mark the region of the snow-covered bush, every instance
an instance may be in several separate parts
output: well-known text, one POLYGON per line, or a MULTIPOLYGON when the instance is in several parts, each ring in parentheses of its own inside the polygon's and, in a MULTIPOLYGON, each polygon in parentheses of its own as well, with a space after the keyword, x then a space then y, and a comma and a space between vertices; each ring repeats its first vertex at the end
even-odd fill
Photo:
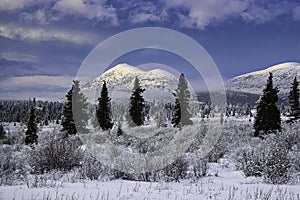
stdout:
POLYGON ((12 146, 8 145, 0 145, 0 153, 1 157, 0 162, 0 185, 12 185, 16 183, 18 181, 23 179, 26 172, 24 163, 24 159, 23 155, 19 152, 18 153, 17 149, 12 146))
POLYGON ((6 131, 5 137, 1 142, 1 143, 11 145, 19 145, 19 146, 23 144, 25 139, 25 128, 21 126, 19 126, 12 129, 13 130, 8 129, 8 131, 6 131))
POLYGON ((95 158, 88 155, 86 155, 81 163, 81 165, 78 169, 78 171, 80 175, 81 178, 86 179, 95 180, 99 179, 100 176, 104 176, 105 174, 109 173, 110 170, 104 168, 104 166, 96 159, 95 158))
POLYGON ((253 176, 258 176, 256 177, 262 176, 263 172, 265 156, 264 157, 264 152, 261 152, 254 148, 245 148, 240 151, 238 155, 238 169, 242 170, 246 177, 253 176))
POLYGON ((185 178, 187 170, 188 170, 188 165, 185 159, 180 158, 171 164, 167 166, 162 170, 163 172, 164 177, 164 181, 171 182, 169 181, 174 181, 178 182, 181 179, 185 178))
POLYGON ((291 169, 290 171, 291 164, 291 160, 289 154, 289 143, 284 139, 288 136, 284 132, 282 133, 277 133, 277 135, 268 135, 264 140, 256 139, 256 146, 240 149, 237 155, 237 167, 244 172, 245 176, 263 176, 266 183, 279 184, 287 183, 291 176, 291 169))
POLYGON ((291 177, 290 169, 291 165, 289 155, 288 156, 289 150, 285 142, 283 141, 279 141, 278 138, 275 138, 275 141, 270 141, 270 145, 267 153, 266 153, 264 170, 263 172, 265 177, 265 181, 269 183, 276 184, 284 184, 288 182, 291 177))
POLYGON ((207 156, 208 161, 211 162, 216 162, 226 154, 230 154, 240 148, 245 146, 249 141, 252 136, 252 127, 251 123, 247 122, 231 122, 230 123, 226 123, 223 127, 222 132, 217 142, 212 150, 207 156))
POLYGON ((65 137, 65 135, 58 133, 45 133, 38 142, 34 149, 29 153, 28 158, 28 162, 31 168, 33 173, 42 173, 47 172, 53 170, 69 170, 74 167, 79 166, 82 160, 83 156, 83 151, 80 147, 80 141, 78 137, 74 136, 65 137))
POLYGON ((206 159, 200 159, 196 160, 196 161, 193 166, 193 173, 195 178, 200 178, 205 176, 207 172, 208 167, 207 164, 208 163, 206 159))

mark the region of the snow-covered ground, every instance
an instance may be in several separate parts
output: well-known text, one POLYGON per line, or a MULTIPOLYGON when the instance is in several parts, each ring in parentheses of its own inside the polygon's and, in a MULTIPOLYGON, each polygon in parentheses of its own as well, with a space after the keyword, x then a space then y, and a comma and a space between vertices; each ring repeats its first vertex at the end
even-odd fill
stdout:
POLYGON ((30 188, 26 185, 12 186, 4 186, 0 187, 0 199, 6 200, 47 199, 58 199, 62 200, 69 199, 82 199, 93 200, 100 199, 111 200, 128 199, 141 200, 146 199, 169 200, 197 200, 201 199, 238 200, 266 199, 283 200, 287 199, 292 200, 296 200, 300 199, 300 185, 269 185, 265 184, 258 178, 245 178, 242 172, 236 171, 230 160, 222 159, 217 163, 209 163, 209 175, 196 181, 186 180, 182 180, 179 182, 142 182, 118 180, 104 182, 96 181, 85 181, 74 183, 64 183, 60 181, 51 184, 52 187, 30 188))
MULTIPOLYGON (((225 157, 218 159, 218 163, 208 163, 208 169, 205 177, 197 178, 184 179, 177 182, 147 182, 122 180, 100 181, 92 181, 85 179, 60 179, 34 180, 34 176, 30 176, 31 181, 20 182, 20 185, 7 186, 7 185, 0 186, 0 199, 6 200, 47 199, 64 200, 71 199, 76 200, 83 199, 94 200, 98 199, 103 200, 123 200, 127 199, 140 200, 146 199, 173 200, 178 200, 182 199, 187 200, 211 199, 228 200, 266 200, 270 199, 279 200, 300 200, 300 175, 290 182, 294 184, 277 185, 265 184, 263 178, 251 177, 245 177, 244 173, 236 169, 235 161, 225 155, 225 157), (38 182, 42 184, 34 185, 34 182, 38 182)), ((245 124, 249 124, 249 117, 224 117, 224 124, 231 124, 238 125, 242 131, 245 124)), ((40 133, 45 134, 60 129, 59 125, 51 124, 48 126, 40 127, 40 133)), ((25 129, 25 126, 13 126, 13 123, 6 123, 4 127, 12 132, 25 129)), ((216 123, 220 123, 220 117, 218 113, 215 118, 206 119, 194 118, 193 121, 212 121, 216 123)), ((69 171, 66 176, 72 175, 69 171)), ((226 133, 232 132, 228 129, 226 133)), ((246 129, 241 132, 246 132, 246 129)))

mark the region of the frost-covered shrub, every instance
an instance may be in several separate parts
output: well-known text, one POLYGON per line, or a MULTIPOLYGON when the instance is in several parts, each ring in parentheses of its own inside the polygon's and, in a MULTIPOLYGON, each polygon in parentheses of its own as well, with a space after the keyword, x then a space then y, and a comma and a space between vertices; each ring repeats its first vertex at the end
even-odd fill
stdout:
POLYGON ((185 178, 187 170, 188 170, 188 165, 186 161, 184 159, 180 158, 171 164, 167 166, 162 170, 163 172, 164 180, 169 182, 170 181, 174 181, 178 182, 181 179, 185 178))
POLYGON ((104 167, 98 160, 93 157, 89 156, 85 156, 83 159, 82 163, 81 161, 81 165, 78 169, 78 173, 79 172, 81 178, 86 179, 94 180, 98 180, 100 176, 104 176, 109 170, 104 168, 104 167))
POLYGON ((6 134, 4 139, 2 141, 3 144, 14 145, 22 145, 24 143, 25 135, 25 129, 21 127, 18 127, 13 130, 8 130, 6 134))
POLYGON ((31 168, 33 173, 42 173, 47 172, 53 170, 64 170, 68 171, 74 167, 79 166, 81 161, 83 157, 83 151, 80 147, 80 140, 76 136, 72 136, 66 137, 62 134, 58 133, 48 133, 38 141, 38 145, 36 145, 34 149, 29 153, 28 158, 28 162, 31 168))
POLYGON ((290 152, 290 155, 292 168, 295 174, 296 173, 300 173, 300 143, 297 143, 299 144, 293 146, 290 152))
POLYGON ((26 172, 24 163, 24 157, 22 153, 17 151, 17 149, 9 145, 0 145, 0 153, 1 157, 0 162, 0 185, 12 185, 19 181, 23 179, 26 172))
POLYGON ((290 169, 291 165, 291 160, 289 154, 289 146, 287 142, 284 138, 286 137, 285 133, 279 133, 276 135, 269 135, 263 140, 258 140, 256 146, 240 149, 240 153, 238 153, 237 158, 238 163, 237 167, 244 172, 245 176, 263 176, 266 182, 274 184, 280 184, 287 183, 291 177, 291 173, 290 169))
POLYGON ((265 158, 264 151, 258 151, 257 149, 253 148, 250 148, 246 149, 241 149, 241 150, 238 155, 238 169, 242 170, 246 177, 253 176, 258 176, 256 177, 262 176, 264 167, 264 162, 265 158))
POLYGON ((193 167, 193 171, 195 178, 199 178, 203 177, 207 174, 207 170, 208 168, 207 163, 208 163, 206 159, 199 159, 194 163, 193 167))
POLYGON ((248 122, 237 122, 240 124, 236 124, 236 122, 232 123, 226 123, 223 127, 222 132, 212 150, 207 156, 208 161, 211 162, 216 162, 226 154, 232 153, 233 152, 240 148, 245 146, 249 141, 251 137, 252 129, 252 125, 248 122))
POLYGON ((288 182, 291 177, 290 169, 291 165, 289 154, 289 147, 288 145, 281 135, 277 136, 274 136, 274 138, 268 138, 266 142, 267 148, 268 146, 265 159, 264 171, 263 171, 265 179, 266 182, 274 184, 283 184, 288 182))

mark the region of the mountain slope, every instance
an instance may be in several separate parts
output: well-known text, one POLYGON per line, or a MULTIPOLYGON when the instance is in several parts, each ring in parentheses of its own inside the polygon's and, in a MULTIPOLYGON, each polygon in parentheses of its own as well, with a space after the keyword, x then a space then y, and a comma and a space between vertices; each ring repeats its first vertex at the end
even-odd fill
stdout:
POLYGON ((85 85, 82 89, 87 96, 91 97, 91 93, 101 90, 102 84, 104 80, 106 81, 109 89, 111 93, 113 93, 114 98, 128 98, 132 90, 135 77, 138 77, 141 83, 142 87, 146 89, 145 96, 149 98, 154 98, 171 96, 173 92, 177 85, 178 78, 168 72, 164 70, 159 69, 155 69, 150 71, 144 71, 133 66, 123 63, 124 64, 119 64, 112 68, 108 70, 95 79, 85 85))
POLYGON ((255 94, 262 94, 263 89, 264 89, 269 75, 269 71, 273 73, 273 84, 278 87, 279 91, 279 97, 283 97, 287 95, 290 89, 294 76, 297 75, 299 80, 300 70, 300 63, 292 62, 284 63, 273 66, 266 69, 238 76, 226 81, 225 84, 227 90, 243 92, 255 94))

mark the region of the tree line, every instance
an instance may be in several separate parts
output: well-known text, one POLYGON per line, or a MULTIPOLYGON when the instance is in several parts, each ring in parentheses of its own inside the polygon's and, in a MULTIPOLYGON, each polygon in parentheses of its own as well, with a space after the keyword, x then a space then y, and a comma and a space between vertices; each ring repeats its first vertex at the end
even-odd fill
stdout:
MULTIPOLYGON (((66 101, 63 107, 57 103, 45 103, 44 105, 39 102, 39 106, 43 107, 37 111, 37 102, 34 100, 24 104, 30 110, 27 125, 25 143, 31 145, 37 143, 37 127, 38 119, 41 120, 40 114, 36 115, 41 110, 54 110, 53 114, 43 113, 50 119, 58 121, 61 116, 62 132, 67 135, 74 135, 78 132, 83 133, 87 133, 86 125, 87 125, 89 116, 88 114, 89 110, 88 106, 87 99, 80 90, 79 81, 75 79, 71 88, 66 95, 66 101), (56 113, 62 110, 62 115, 56 113)), ((267 134, 281 131, 281 122, 280 111, 277 105, 279 88, 273 86, 273 74, 270 73, 266 86, 255 110, 257 110, 254 123, 254 136, 263 138, 267 134)), ((178 83, 177 88, 174 92, 175 104, 171 106, 172 110, 171 124, 175 127, 181 127, 187 125, 192 125, 190 108, 189 104, 190 98, 190 93, 188 89, 188 85, 183 73, 181 74, 178 83)), ((128 111, 129 115, 126 119, 129 126, 133 127, 143 125, 145 121, 146 105, 143 95, 144 90, 141 86, 139 79, 136 76, 130 98, 128 111)), ((122 134, 120 122, 118 124, 112 119, 111 104, 106 82, 104 80, 102 87, 101 92, 96 109, 95 117, 98 125, 103 131, 111 129, 114 125, 118 125, 118 134, 122 134)), ((296 121, 300 118, 299 97, 299 91, 298 87, 299 83, 296 76, 292 83, 288 98, 290 105, 289 120, 286 122, 291 123, 296 121)), ((235 109, 227 107, 225 115, 229 116, 231 112, 233 117, 235 114, 235 109)), ((249 105, 245 111, 251 118, 252 114, 249 105)), ((157 114, 158 123, 162 123, 163 117, 157 114)), ((0 128, 2 138, 4 134, 4 130, 2 124, 0 128)), ((223 123, 225 114, 221 113, 221 123, 223 123)), ((210 112, 208 105, 203 111, 210 112)))
MULTIPOLYGON (((88 122, 88 106, 87 99, 80 90, 80 84, 78 80, 74 80, 71 88, 66 95, 66 101, 63 108, 61 125, 62 125, 61 131, 67 135, 74 135, 78 133, 87 133, 86 126, 88 122)), ((181 127, 187 125, 192 125, 189 102, 190 98, 190 93, 188 89, 188 84, 183 74, 180 74, 179 80, 177 88, 173 94, 175 98, 175 104, 173 107, 173 114, 171 122, 174 127, 181 127)), ((142 94, 146 91, 141 86, 139 79, 136 77, 134 81, 134 87, 133 87, 129 102, 129 118, 126 119, 130 127, 143 125, 145 120, 145 110, 146 106, 144 98, 142 94)), ((112 120, 111 105, 111 99, 109 95, 106 82, 104 80, 96 109, 96 117, 99 127, 104 131, 112 128, 114 124, 112 120)), ((25 143, 29 145, 36 144, 37 142, 37 126, 35 118, 35 110, 33 106, 30 109, 29 119, 27 123, 27 129, 25 139, 25 143)), ((122 132, 118 125, 118 133, 122 132)))

